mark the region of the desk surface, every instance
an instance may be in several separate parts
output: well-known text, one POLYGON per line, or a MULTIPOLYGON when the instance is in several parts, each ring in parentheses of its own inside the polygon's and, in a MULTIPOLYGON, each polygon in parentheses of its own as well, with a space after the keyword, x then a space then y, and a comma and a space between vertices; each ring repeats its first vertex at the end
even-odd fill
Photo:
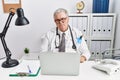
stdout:
MULTIPOLYGON (((4 68, 0 67, 0 78, 3 80, 120 80, 120 74, 116 74, 112 75, 111 76, 106 74, 106 73, 96 70, 92 68, 92 64, 93 65, 96 63, 93 61, 87 61, 83 63, 80 63, 80 72, 79 76, 57 76, 45 75, 41 75, 39 72, 38 76, 34 77, 9 77, 9 75, 10 71, 14 70, 14 66, 13 68, 4 68)), ((1 65, 3 61, 6 61, 4 60, 0 60, 0 65, 1 65)))

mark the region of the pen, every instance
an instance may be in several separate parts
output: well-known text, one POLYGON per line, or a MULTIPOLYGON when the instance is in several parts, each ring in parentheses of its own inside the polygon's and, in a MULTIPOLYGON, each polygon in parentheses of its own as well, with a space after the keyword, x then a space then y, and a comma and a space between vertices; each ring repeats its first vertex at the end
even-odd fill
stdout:
POLYGON ((83 35, 82 36, 81 34, 80 39, 82 39, 83 35))
POLYGON ((29 71, 29 73, 33 73, 32 72, 30 68, 28 64, 27 67, 29 71))

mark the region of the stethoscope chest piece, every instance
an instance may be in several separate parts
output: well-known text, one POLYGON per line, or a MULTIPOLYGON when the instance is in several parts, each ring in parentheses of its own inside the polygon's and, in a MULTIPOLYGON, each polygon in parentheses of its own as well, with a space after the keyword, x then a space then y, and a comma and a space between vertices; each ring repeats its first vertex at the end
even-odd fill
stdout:
POLYGON ((58 48, 59 48, 60 40, 60 35, 56 35, 55 42, 55 47, 58 48))

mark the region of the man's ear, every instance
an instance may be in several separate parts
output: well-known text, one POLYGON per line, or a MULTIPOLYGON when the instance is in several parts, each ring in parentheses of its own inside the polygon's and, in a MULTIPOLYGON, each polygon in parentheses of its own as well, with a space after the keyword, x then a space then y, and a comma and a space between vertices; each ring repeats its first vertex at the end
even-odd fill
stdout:
POLYGON ((69 17, 67 17, 67 21, 69 24, 69 17))

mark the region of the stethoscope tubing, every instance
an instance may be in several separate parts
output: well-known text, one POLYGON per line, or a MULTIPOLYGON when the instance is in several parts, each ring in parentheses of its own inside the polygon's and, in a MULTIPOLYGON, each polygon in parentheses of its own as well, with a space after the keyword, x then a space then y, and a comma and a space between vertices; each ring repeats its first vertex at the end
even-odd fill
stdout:
MULTIPOLYGON (((73 46, 72 44, 72 48, 76 50, 76 46, 73 38, 73 34, 71 29, 69 25, 68 24, 69 27, 72 40, 73 46)), ((58 36, 59 40, 60 43, 60 34, 58 32, 58 27, 56 27, 56 36, 58 36)), ((55 39, 55 47, 58 48, 60 47, 56 45, 58 44, 57 43, 55 39)))

